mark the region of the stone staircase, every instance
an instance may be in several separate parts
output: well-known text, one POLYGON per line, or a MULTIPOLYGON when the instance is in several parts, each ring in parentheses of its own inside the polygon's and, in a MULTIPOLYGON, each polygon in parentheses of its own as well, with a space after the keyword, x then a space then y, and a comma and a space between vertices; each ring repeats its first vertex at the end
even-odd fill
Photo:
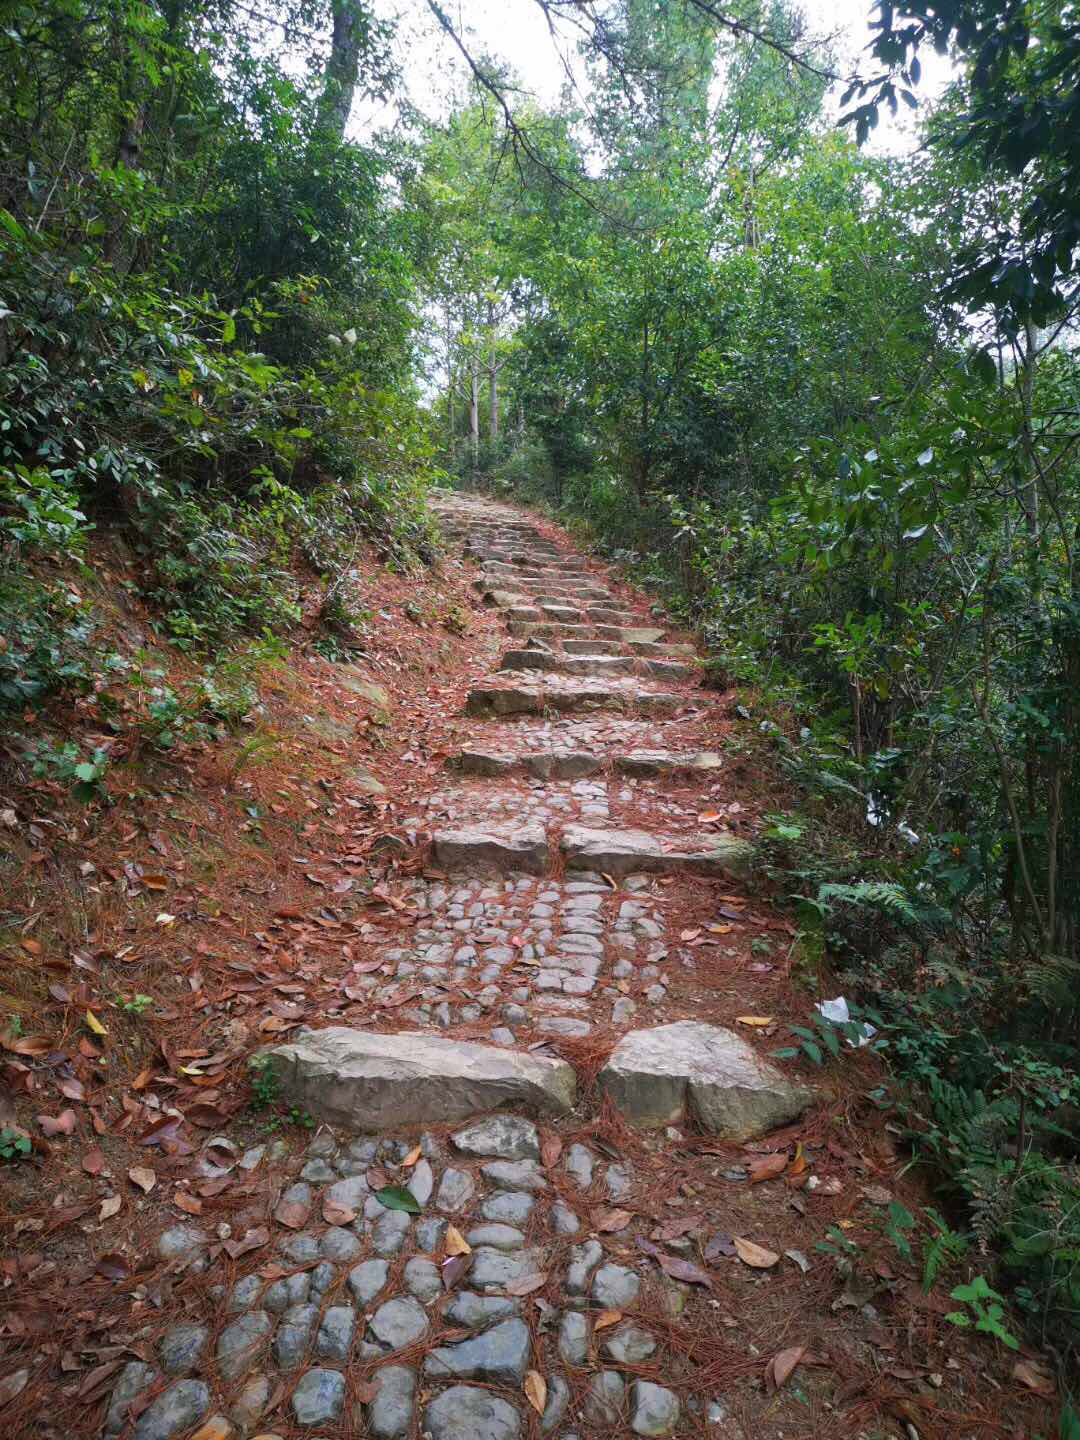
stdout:
POLYGON ((464 704, 469 739, 448 762, 445 784, 404 827, 432 833, 431 866, 399 889, 414 925, 350 977, 348 994, 363 1003, 364 1025, 303 1029, 264 1055, 284 1102, 323 1126, 295 1163, 286 1145, 251 1145, 238 1162, 250 1192, 264 1175, 262 1207, 216 1229, 186 1220, 161 1234, 157 1252, 188 1298, 182 1313, 154 1318, 116 1380, 102 1433, 107 1440, 371 1439, 376 1440, 577 1440, 581 1432, 729 1436, 723 1400, 708 1400, 663 1338, 688 1305, 694 1330, 720 1324, 700 1288, 672 1280, 647 1255, 676 1260, 690 1248, 692 1224, 661 1248, 647 1240, 667 1143, 691 1126, 740 1141, 795 1118, 811 1099, 733 1031, 699 1022, 685 998, 671 1002, 673 965, 690 965, 667 919, 672 876, 727 878, 747 873, 753 853, 742 837, 700 829, 701 787, 723 776, 723 757, 705 745, 713 699, 698 686, 693 651, 634 599, 532 523, 491 502, 449 496, 440 504, 441 522, 479 569, 475 591, 504 618, 509 642, 496 672, 472 684, 464 704), (659 1141, 630 1164, 588 1126, 602 1097, 659 1141), (600 1035, 611 1050, 593 1090, 581 1090, 572 1046, 600 1035), (221 1247, 258 1222, 273 1236, 234 1264, 221 1247), (643 1217, 639 1248, 627 1239, 634 1214, 643 1217))

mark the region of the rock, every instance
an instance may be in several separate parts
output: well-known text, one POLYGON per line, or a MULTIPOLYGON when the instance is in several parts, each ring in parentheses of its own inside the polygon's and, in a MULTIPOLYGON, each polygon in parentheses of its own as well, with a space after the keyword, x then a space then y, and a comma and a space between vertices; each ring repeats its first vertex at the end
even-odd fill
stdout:
POLYGON ((482 751, 465 749, 446 763, 461 773, 475 776, 494 777, 512 774, 519 769, 521 762, 518 756, 482 751))
POLYGON ((451 1167, 445 1170, 439 1185, 435 1201, 437 1208, 452 1213, 462 1208, 475 1193, 475 1183, 470 1173, 451 1167))
POLYGON ((411 1224, 410 1216, 405 1211, 384 1210, 375 1223, 372 1234, 373 1247, 379 1256, 391 1256, 397 1254, 403 1246, 411 1224))
POLYGON ((292 1306, 303 1303, 308 1297, 311 1281, 309 1272, 300 1272, 283 1278, 271 1284, 263 1298, 263 1308, 273 1313, 281 1313, 292 1306))
POLYGON ((556 1427, 562 1420, 566 1412, 570 1398, 569 1386, 563 1376, 555 1375, 549 1380, 547 1400, 541 1419, 541 1429, 546 1434, 556 1427))
POLYGON ((594 1276, 592 1287, 592 1295, 597 1304, 606 1309, 619 1309, 632 1305, 636 1299, 640 1289, 640 1277, 631 1269, 611 1262, 601 1267, 594 1276))
POLYGON ((679 1123, 689 1114, 705 1129, 734 1141, 748 1140, 795 1119, 814 1100, 812 1091, 789 1080, 778 1068, 758 1055, 749 1042, 731 1031, 689 1020, 646 1030, 631 1031, 619 1042, 599 1076, 599 1084, 632 1122, 652 1128, 679 1123))
POLYGON ((592 1182, 595 1157, 586 1147, 576 1142, 568 1148, 564 1164, 567 1172, 580 1188, 584 1190, 589 1188, 592 1182))
POLYGON ((375 1394, 368 1408, 368 1429, 376 1440, 397 1440, 410 1430, 416 1387, 416 1374, 410 1366, 386 1365, 376 1371, 373 1380, 375 1394))
POLYGON ((474 1248, 480 1246, 490 1246, 503 1251, 519 1250, 524 1244, 524 1233, 517 1228, 499 1223, 488 1223, 469 1230, 466 1236, 467 1243, 474 1248))
POLYGON ((337 668, 336 682, 344 689, 364 700, 376 710, 385 711, 390 708, 390 695, 384 687, 366 678, 355 666, 346 665, 337 668))
POLYGON ((621 773, 638 776, 649 777, 667 774, 691 774, 707 772, 720 768, 723 763, 722 757, 714 752, 702 751, 689 754, 682 754, 657 750, 637 750, 616 758, 615 767, 621 773))
POLYGON ((234 1314, 251 1308, 257 1300, 263 1288, 263 1282, 257 1274, 251 1274, 237 1281, 233 1288, 228 1301, 228 1310, 234 1314))
POLYGON ((434 1189, 434 1176, 432 1168, 427 1159, 421 1159, 412 1168, 411 1174, 406 1187, 414 1197, 419 1205, 423 1206, 427 1204, 430 1199, 434 1189))
POLYGON ((413 1256, 406 1264, 404 1275, 406 1287, 412 1295, 422 1303, 429 1303, 441 1294, 443 1289, 440 1273, 436 1264, 425 1256, 413 1256))
POLYGON ((639 1365, 651 1356, 656 1349, 657 1342, 649 1332, 634 1324, 628 1322, 615 1329, 604 1342, 603 1348, 619 1365, 639 1365))
POLYGON ((567 1273, 566 1286, 567 1295, 581 1296, 587 1293, 591 1274, 603 1257, 603 1249, 598 1240, 590 1239, 579 1245, 572 1247, 570 1251, 570 1262, 567 1273))
POLYGON ((219 1337, 216 1352, 218 1368, 223 1378, 229 1381, 240 1379, 253 1367, 273 1326, 271 1316, 264 1310, 250 1311, 224 1328, 219 1337))
POLYGON ((641 1379, 632 1382, 630 1389, 631 1427, 640 1436, 658 1436, 668 1434, 678 1423, 680 1412, 680 1402, 675 1393, 666 1388, 641 1379))
POLYGON ((400 1297, 385 1302, 374 1314, 369 1322, 372 1333, 384 1345, 392 1349, 399 1349, 414 1342, 424 1334, 428 1327, 428 1318, 423 1308, 414 1298, 400 1297))
POLYGON ((320 1253, 326 1258, 336 1263, 344 1263, 353 1259, 360 1252, 361 1244, 352 1232, 339 1226, 331 1226, 322 1236, 320 1242, 320 1253))
POLYGON ((534 1205, 534 1200, 530 1195, 518 1192, 506 1191, 493 1194, 486 1198, 481 1207, 481 1214, 487 1220, 498 1223, 521 1225, 527 1221, 534 1205))
POLYGON ((191 1440, 231 1440, 236 1433, 228 1417, 219 1413, 212 1416, 191 1436, 191 1440))
POLYGON ((510 1104, 521 1104, 546 1113, 565 1114, 573 1107, 577 1081, 572 1067, 561 1060, 417 1032, 382 1034, 334 1026, 319 1031, 301 1030, 294 1040, 260 1053, 268 1057, 283 1100, 330 1123, 353 1128, 397 1128, 414 1124, 459 1122, 510 1104))
POLYGON ((591 1422, 612 1426, 620 1420, 625 1400, 625 1384, 618 1372, 611 1370, 601 1370, 591 1378, 584 1407, 584 1414, 591 1422))
POLYGON ((272 1387, 270 1377, 264 1374, 256 1374, 248 1378, 230 1405, 229 1410, 230 1416, 244 1433, 253 1427, 265 1411, 270 1399, 272 1387))
POLYGON ((559 1322, 558 1341, 559 1353, 565 1363, 572 1366, 579 1366, 585 1364, 588 1354, 588 1326, 584 1315, 577 1311, 567 1310, 562 1315, 559 1322))
POLYGON ((209 1238, 203 1231, 193 1226, 182 1224, 167 1229, 159 1238, 157 1248, 160 1258, 165 1261, 180 1259, 190 1260, 202 1255, 209 1246, 209 1238))
POLYGON ((568 824, 564 830, 560 844, 568 869, 586 869, 618 877, 634 873, 692 874, 709 876, 740 875, 748 869, 753 849, 748 842, 723 835, 673 838, 669 840, 643 831, 627 830, 617 831, 568 824))
POLYGON ((418 1219, 416 1225, 415 1237, 417 1249, 425 1254, 433 1254, 441 1245, 447 1229, 447 1221, 438 1217, 429 1216, 418 1219))
POLYGON ((473 1252, 473 1262, 469 1272, 469 1282, 476 1287, 504 1287, 508 1284, 542 1272, 544 1267, 541 1252, 532 1248, 508 1254, 489 1247, 480 1247, 473 1252))
POLYGON ((336 1421, 342 1415, 345 1393, 345 1376, 338 1371, 317 1367, 306 1372, 293 1392, 291 1403, 297 1423, 303 1426, 312 1427, 336 1421))
POLYGON ((519 1161, 494 1161, 482 1166, 482 1173, 495 1184, 506 1189, 533 1191, 539 1191, 548 1189, 548 1182, 536 1163, 530 1160, 519 1161))
POLYGON ((381 796, 387 794, 386 787, 372 774, 368 770, 360 769, 354 773, 353 782, 354 787, 362 793, 377 796, 381 796))
POLYGON ((479 1121, 454 1135, 453 1142, 461 1152, 476 1156, 493 1156, 505 1160, 538 1159, 540 1154, 539 1131, 533 1122, 514 1115, 494 1115, 479 1121))
POLYGON ((119 1435, 124 1428, 132 1401, 152 1384, 157 1377, 157 1372, 151 1365, 138 1361, 130 1361, 121 1371, 111 1396, 103 1433, 109 1437, 119 1435))
POLYGON ((306 1353, 312 1331, 319 1314, 319 1306, 312 1304, 301 1304, 289 1308, 282 1318, 273 1342, 274 1360, 279 1368, 289 1370, 297 1368, 306 1353))
POLYGON ((283 1253, 296 1265, 306 1265, 319 1259, 319 1243, 313 1235, 306 1233, 288 1236, 279 1246, 283 1253))
POLYGON ((423 1418, 423 1430, 434 1440, 517 1440, 521 1427, 519 1411, 507 1402, 485 1390, 458 1384, 446 1390, 426 1407, 423 1418))
POLYGON ((531 1337, 525 1322, 518 1318, 508 1318, 477 1335, 456 1343, 437 1347, 427 1354, 424 1364, 424 1373, 432 1378, 481 1379, 504 1384, 518 1384, 524 1379, 531 1351, 531 1337))
POLYGON ((140 1416, 136 1424, 134 1434, 135 1440, 171 1440, 182 1435, 185 1440, 188 1434, 205 1416, 211 1405, 211 1393, 204 1382, 193 1379, 184 1379, 177 1382, 161 1393, 140 1416))
POLYGON ((526 773, 540 780, 574 780, 593 775, 602 769, 601 757, 590 752, 565 749, 553 749, 549 751, 523 756, 523 766, 526 773))
POLYGON ((540 875, 546 871, 550 858, 546 832, 541 824, 525 823, 516 828, 503 831, 485 827, 467 827, 434 833, 432 840, 432 852, 435 863, 448 870, 477 869, 503 872, 511 870, 540 875))
POLYGON ((196 1324, 181 1324, 170 1328, 162 1338, 160 1350, 163 1371, 170 1375, 182 1375, 198 1367, 204 1358, 210 1334, 208 1326, 196 1324))
POLYGON ((327 1308, 323 1314, 315 1342, 315 1353, 320 1359, 342 1364, 347 1361, 356 1322, 356 1314, 350 1305, 335 1305, 327 1308))
POLYGON ((562 1201, 556 1201, 553 1205, 551 1211, 551 1219, 555 1233, 560 1236, 569 1236, 577 1234, 580 1230, 581 1223, 576 1213, 572 1210, 562 1201))
POLYGON ((479 1295, 471 1291, 456 1292, 443 1314, 453 1323, 472 1329, 487 1325, 496 1320, 520 1313, 520 1303, 510 1297, 479 1295))

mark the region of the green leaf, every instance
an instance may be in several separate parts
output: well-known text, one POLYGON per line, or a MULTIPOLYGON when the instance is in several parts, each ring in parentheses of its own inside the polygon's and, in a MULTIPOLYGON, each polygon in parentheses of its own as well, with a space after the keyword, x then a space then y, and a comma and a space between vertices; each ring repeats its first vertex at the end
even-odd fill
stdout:
POLYGON ((222 343, 227 344, 232 343, 236 335, 236 328, 235 319, 231 316, 227 316, 224 322, 222 333, 222 343))
POLYGON ((388 1186, 375 1192, 375 1197, 385 1208, 415 1214, 421 1213, 421 1207, 412 1193, 403 1187, 397 1186, 388 1186))
POLYGON ((802 1043, 802 1047, 809 1057, 816 1065, 821 1066, 824 1062, 823 1052, 817 1044, 805 1039, 802 1043))
POLYGON ((92 783, 99 778, 98 768, 94 764, 87 762, 82 762, 75 767, 75 774, 78 779, 88 783, 92 783))

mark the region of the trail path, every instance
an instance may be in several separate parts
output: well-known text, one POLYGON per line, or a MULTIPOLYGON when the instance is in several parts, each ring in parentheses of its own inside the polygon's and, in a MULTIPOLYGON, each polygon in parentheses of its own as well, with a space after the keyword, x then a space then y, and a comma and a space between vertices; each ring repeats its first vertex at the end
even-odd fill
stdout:
POLYGON ((393 1065, 363 1055, 359 1080, 339 1054, 317 1053, 285 1079, 286 1097, 321 1118, 353 1111, 353 1125, 320 1127, 302 1152, 281 1141, 251 1147, 239 1164, 261 1183, 248 1220, 218 1231, 197 1218, 165 1229, 156 1245, 167 1271, 147 1289, 144 1327, 129 1337, 100 1433, 111 1440, 227 1440, 247 1436, 459 1440, 708 1434, 715 1438, 1012 1434, 991 1417, 937 1312, 893 1261, 845 1283, 814 1244, 836 1223, 858 1239, 877 1234, 898 1166, 891 1139, 860 1094, 869 1077, 860 1056, 845 1083, 774 1071, 777 1014, 792 1013, 791 932, 752 891, 746 809, 730 799, 729 760, 713 746, 726 730, 723 696, 700 688, 694 654, 639 597, 574 553, 554 528, 491 502, 453 497, 442 502, 442 522, 478 563, 477 599, 498 608, 510 638, 498 671, 471 684, 466 740, 413 820, 433 835, 429 862, 394 897, 419 918, 406 941, 357 967, 352 995, 370 1000, 368 1031, 392 1037, 393 1065), (668 1026, 644 1049, 625 1036, 668 1026), (707 1044, 699 1025, 723 1027, 707 1044))

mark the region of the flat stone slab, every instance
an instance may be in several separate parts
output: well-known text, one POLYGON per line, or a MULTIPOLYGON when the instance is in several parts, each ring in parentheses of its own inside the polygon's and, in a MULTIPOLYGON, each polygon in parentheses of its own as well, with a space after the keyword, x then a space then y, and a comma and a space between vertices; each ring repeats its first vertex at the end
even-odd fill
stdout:
POLYGON ((461 774, 493 778, 522 774, 545 780, 561 780, 582 778, 598 773, 604 764, 599 756, 588 751, 554 748, 546 751, 515 755, 491 751, 465 750, 448 760, 447 765, 461 774))
POLYGON ((561 847, 568 868, 591 870, 618 876, 636 873, 679 873, 714 876, 746 872, 754 849, 748 842, 726 836, 697 836, 666 839, 646 832, 629 830, 619 831, 568 825, 563 832, 561 847))
POLYGON ((528 685, 503 684, 496 681, 478 684, 470 691, 465 708, 466 714, 475 717, 494 717, 524 714, 543 714, 549 711, 564 713, 617 712, 653 717, 672 714, 686 703, 684 697, 677 694, 641 690, 633 684, 623 688, 617 681, 609 685, 595 680, 554 677, 551 682, 528 685))
POLYGON ((503 870, 517 870, 536 875, 543 874, 548 867, 550 855, 545 829, 538 823, 527 823, 509 832, 479 827, 470 827, 434 833, 432 842, 433 856, 438 864, 449 870, 468 868, 503 870))
POLYGON ((724 760, 718 753, 705 751, 683 754, 667 751, 642 749, 617 757, 615 761, 615 768, 625 774, 652 777, 667 774, 696 774, 705 773, 721 768, 724 760))
POLYGON ((556 1059, 472 1042, 456 1041, 426 1032, 374 1033, 340 1026, 320 1030, 302 1030, 293 1040, 260 1052, 268 1058, 284 1101, 310 1113, 315 1120, 363 1132, 425 1124, 460 1122, 513 1104, 545 1113, 564 1114, 575 1103, 576 1077, 571 1065, 556 1059))
POLYGON ((814 1099, 812 1090, 791 1081, 780 1069, 759 1055, 748 1041, 730 1030, 697 1022, 685 1021, 628 1033, 619 1042, 599 1076, 599 1084, 629 1121, 650 1128, 678 1124, 690 1116, 706 1130, 736 1142, 759 1136, 798 1117, 814 1099))

